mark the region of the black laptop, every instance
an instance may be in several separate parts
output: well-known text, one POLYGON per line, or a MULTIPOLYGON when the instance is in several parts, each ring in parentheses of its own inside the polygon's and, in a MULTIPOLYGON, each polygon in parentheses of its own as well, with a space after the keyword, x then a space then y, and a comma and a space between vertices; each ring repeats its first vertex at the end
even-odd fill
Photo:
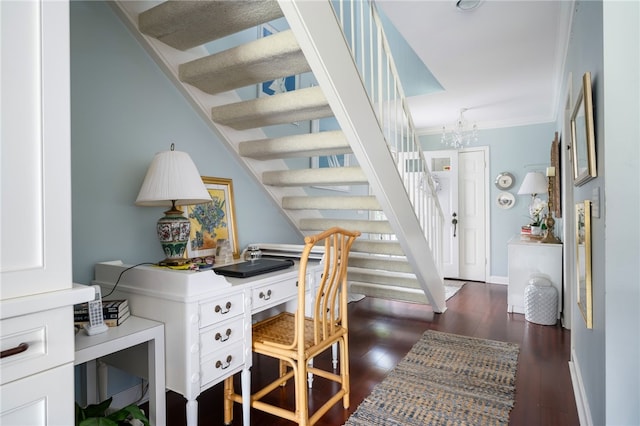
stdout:
POLYGON ((248 261, 212 268, 216 274, 237 278, 245 278, 267 273, 288 268, 294 265, 294 261, 290 259, 279 260, 279 259, 261 258, 253 261, 248 261))

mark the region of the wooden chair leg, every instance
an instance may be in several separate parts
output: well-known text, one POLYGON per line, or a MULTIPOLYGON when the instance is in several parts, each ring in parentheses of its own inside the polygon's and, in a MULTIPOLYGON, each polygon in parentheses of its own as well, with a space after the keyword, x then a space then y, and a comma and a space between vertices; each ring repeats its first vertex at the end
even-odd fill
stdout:
MULTIPOLYGON (((287 371, 287 364, 284 360, 280 359, 279 362, 279 377, 283 377, 286 375, 287 371)), ((284 381, 279 385, 283 387, 286 386, 286 381, 284 381)))
POLYGON ((350 383, 348 355, 349 354, 348 347, 348 336, 345 335, 339 343, 340 347, 340 372, 342 380, 342 386, 345 391, 345 394, 343 398, 343 408, 348 409, 350 405, 350 383))
POLYGON ((224 421, 225 425, 230 425, 233 420, 233 404, 234 402, 232 398, 233 394, 235 393, 234 388, 233 379, 233 375, 224 380, 224 421))
POLYGON ((297 363, 298 372, 295 376, 295 387, 296 413, 298 417, 298 422, 299 426, 309 426, 309 420, 308 394, 307 387, 307 363, 303 360, 297 363))

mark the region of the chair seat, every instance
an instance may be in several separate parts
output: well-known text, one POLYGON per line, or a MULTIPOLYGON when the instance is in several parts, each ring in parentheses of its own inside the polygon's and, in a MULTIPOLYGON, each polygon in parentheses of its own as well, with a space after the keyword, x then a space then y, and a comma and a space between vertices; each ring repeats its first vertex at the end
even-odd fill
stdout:
MULTIPOLYGON (((253 325, 253 343, 258 344, 268 342, 275 343, 281 345, 293 345, 295 334, 295 315, 289 312, 285 312, 264 320, 253 325)), ((305 348, 313 345, 313 338, 312 334, 313 326, 313 321, 305 317, 305 348)))
MULTIPOLYGON (((273 343, 284 346, 292 345, 292 352, 296 352, 293 344, 295 336, 295 315, 288 312, 284 312, 253 325, 253 345, 254 347, 266 344, 273 343)), ((305 319, 305 349, 308 350, 315 345, 313 334, 314 326, 314 319, 307 317, 305 319)), ((334 331, 338 332, 341 327, 337 326, 334 331)))

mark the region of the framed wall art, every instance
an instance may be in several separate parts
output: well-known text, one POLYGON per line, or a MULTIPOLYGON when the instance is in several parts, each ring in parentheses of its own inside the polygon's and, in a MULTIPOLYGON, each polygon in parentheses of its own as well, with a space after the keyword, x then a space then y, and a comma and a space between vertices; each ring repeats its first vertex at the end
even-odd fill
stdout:
POLYGON ((596 177, 597 176, 596 163, 596 150, 594 126, 594 115, 592 97, 592 92, 591 75, 587 71, 583 76, 583 83, 571 116, 571 130, 574 186, 579 186, 596 177))
POLYGON ((552 202, 554 213, 556 218, 562 218, 561 193, 561 160, 561 154, 560 149, 561 145, 558 132, 555 132, 555 137, 551 144, 550 161, 551 166, 555 168, 555 172, 553 177, 547 177, 553 180, 552 191, 552 202))
POLYGON ((575 257, 576 257, 577 289, 576 297, 578 306, 588 329, 593 328, 592 285, 591 256, 591 203, 589 199, 575 205, 576 248, 575 257))
POLYGON ((212 199, 211 203, 192 205, 187 206, 185 213, 191 224, 190 238, 187 247, 187 254, 188 258, 214 256, 216 252, 217 242, 223 240, 229 241, 234 258, 239 258, 239 251, 236 227, 232 179, 209 177, 203 176, 202 179, 212 199))

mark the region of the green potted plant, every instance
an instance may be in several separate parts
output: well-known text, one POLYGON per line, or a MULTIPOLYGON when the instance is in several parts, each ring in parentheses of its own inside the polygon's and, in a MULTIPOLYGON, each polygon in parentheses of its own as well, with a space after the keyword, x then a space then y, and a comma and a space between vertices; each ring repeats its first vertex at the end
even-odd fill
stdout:
POLYGON ((108 415, 106 413, 112 402, 112 397, 98 404, 91 404, 84 408, 80 407, 76 402, 75 417, 75 426, 121 426, 125 425, 146 426, 150 425, 149 421, 142 410, 137 405, 133 404, 127 406, 108 415))

